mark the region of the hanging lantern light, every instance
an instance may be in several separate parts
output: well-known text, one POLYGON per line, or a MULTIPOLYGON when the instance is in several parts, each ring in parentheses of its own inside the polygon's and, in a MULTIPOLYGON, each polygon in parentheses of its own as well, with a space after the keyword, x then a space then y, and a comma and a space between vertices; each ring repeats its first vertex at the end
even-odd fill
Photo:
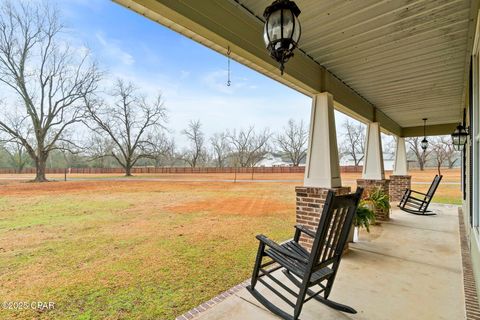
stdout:
POLYGON ((459 123, 459 124, 451 135, 452 139, 452 143, 455 150, 458 151, 462 151, 467 141, 468 135, 469 135, 468 130, 465 126, 466 120, 466 109, 464 109, 463 112, 463 123, 459 123))
POLYGON ((455 150, 458 151, 462 151, 466 142, 467 142, 468 133, 465 127, 461 124, 459 124, 451 135, 452 139, 452 143, 455 150))
POLYGON ((421 142, 421 147, 424 151, 425 150, 428 148, 428 141, 425 136, 424 138, 421 142))
POLYGON ((421 148, 425 151, 428 147, 428 140, 426 138, 426 122, 427 118, 423 118, 422 120, 424 121, 424 138, 421 142, 421 148))
POLYGON ((298 17, 301 12, 295 3, 295 2, 288 0, 275 0, 271 5, 266 8, 263 15, 265 19, 264 34, 264 40, 271 57, 280 64, 280 71, 283 76, 284 64, 294 55, 293 52, 297 46, 301 33, 301 26, 299 22, 298 17))

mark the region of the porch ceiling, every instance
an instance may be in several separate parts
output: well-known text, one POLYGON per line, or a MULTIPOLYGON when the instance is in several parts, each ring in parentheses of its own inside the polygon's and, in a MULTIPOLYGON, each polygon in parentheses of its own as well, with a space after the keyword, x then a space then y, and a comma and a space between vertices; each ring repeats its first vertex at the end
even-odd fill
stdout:
MULTIPOLYGON (((302 12, 299 18, 302 24, 302 36, 299 46, 306 54, 340 78, 349 86, 381 110, 402 127, 422 125, 422 118, 429 118, 428 123, 432 125, 460 121, 466 80, 465 76, 470 48, 469 43, 473 38, 473 34, 468 34, 471 20, 471 0, 429 0, 419 1, 403 0, 389 1, 367 0, 359 1, 295 0, 302 12)), ((261 18, 264 8, 272 1, 268 0, 237 0, 257 16, 261 18)))
POLYGON ((286 75, 280 78, 277 66, 267 54, 262 39, 262 13, 272 0, 215 0, 195 1, 161 0, 113 0, 132 9, 225 55, 227 46, 231 46, 234 59, 291 87, 309 95, 328 90, 334 95, 338 109, 360 120, 379 121, 383 129, 398 135, 409 136, 421 134, 422 118, 427 117, 431 129, 428 134, 449 134, 461 119, 467 81, 469 57, 473 44, 478 0, 433 0, 357 1, 295 0, 301 10, 302 35, 298 50, 293 59, 286 64, 286 75))

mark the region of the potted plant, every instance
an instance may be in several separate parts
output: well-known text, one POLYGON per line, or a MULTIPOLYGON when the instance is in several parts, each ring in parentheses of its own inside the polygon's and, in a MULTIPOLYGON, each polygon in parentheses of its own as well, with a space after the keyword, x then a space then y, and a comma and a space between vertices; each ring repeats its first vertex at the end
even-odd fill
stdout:
POLYGON ((365 200, 369 202, 373 207, 374 210, 386 210, 384 211, 390 210, 390 202, 388 193, 386 193, 380 188, 375 188, 368 196, 365 200))
POLYGON ((358 238, 359 228, 365 228, 370 233, 370 225, 375 223, 375 216, 374 212, 371 207, 371 203, 365 200, 362 200, 357 208, 356 214, 355 214, 353 223, 354 227, 353 234, 353 242, 358 242, 358 238))
POLYGON ((389 195, 380 188, 375 188, 361 201, 357 209, 353 224, 354 225, 353 236, 353 242, 357 242, 358 238, 359 228, 365 228, 370 233, 370 226, 376 223, 375 215, 375 211, 380 210, 390 210, 390 206, 389 195))

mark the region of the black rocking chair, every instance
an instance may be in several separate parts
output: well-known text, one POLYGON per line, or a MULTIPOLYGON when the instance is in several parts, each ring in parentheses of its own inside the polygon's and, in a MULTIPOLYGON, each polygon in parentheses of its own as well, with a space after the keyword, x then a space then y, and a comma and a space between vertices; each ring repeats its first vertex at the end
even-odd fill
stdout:
POLYGON ((442 179, 443 175, 436 175, 427 193, 423 193, 418 191, 412 190, 407 188, 398 206, 402 210, 406 212, 418 215, 425 215, 427 216, 436 214, 431 211, 427 210, 430 203, 442 179))
POLYGON ((296 230, 293 239, 281 244, 276 243, 263 235, 258 235, 257 238, 260 242, 250 286, 246 287, 257 300, 272 312, 284 319, 298 319, 304 303, 312 298, 334 309, 349 313, 357 313, 354 309, 348 306, 337 303, 328 299, 330 294, 353 220, 363 189, 358 187, 355 194, 335 196, 334 191, 329 191, 326 198, 317 231, 315 232, 300 225, 295 226, 296 230), (293 316, 277 307, 269 301, 254 288, 258 281, 277 295, 294 309, 293 316), (283 272, 291 282, 300 288, 298 293, 279 280, 273 272, 283 268, 283 272), (262 279, 265 275, 277 285, 296 298, 295 304, 284 296, 269 283, 262 279), (302 233, 314 240, 311 252, 309 252, 299 244, 300 237, 302 233), (314 292, 309 288, 316 285, 320 286, 320 291, 314 292), (268 260, 262 264, 264 257, 268 260), (275 265, 268 270, 264 268, 275 265))

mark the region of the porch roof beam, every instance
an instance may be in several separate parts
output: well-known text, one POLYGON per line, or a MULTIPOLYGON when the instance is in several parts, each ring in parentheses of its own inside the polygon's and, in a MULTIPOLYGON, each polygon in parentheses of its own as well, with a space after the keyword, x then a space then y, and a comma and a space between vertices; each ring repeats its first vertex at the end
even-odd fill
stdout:
MULTIPOLYGON (((450 123, 446 124, 432 125, 427 125, 425 130, 427 136, 446 135, 450 135, 454 131, 458 124, 459 123, 450 123)), ((416 137, 424 135, 424 126, 416 126, 414 127, 404 127, 402 130, 402 137, 416 137)))
POLYGON ((225 55, 228 45, 232 51, 232 58, 260 72, 305 94, 312 96, 321 92, 329 92, 334 96, 336 109, 363 121, 378 121, 383 129, 396 135, 402 135, 402 128, 394 121, 338 78, 301 51, 297 50, 294 57, 287 63, 284 77, 279 76, 278 66, 269 56, 262 40, 263 26, 260 20, 237 3, 233 1, 217 0, 193 1, 165 0, 113 0, 116 2, 139 13, 146 17, 209 47, 225 55))

